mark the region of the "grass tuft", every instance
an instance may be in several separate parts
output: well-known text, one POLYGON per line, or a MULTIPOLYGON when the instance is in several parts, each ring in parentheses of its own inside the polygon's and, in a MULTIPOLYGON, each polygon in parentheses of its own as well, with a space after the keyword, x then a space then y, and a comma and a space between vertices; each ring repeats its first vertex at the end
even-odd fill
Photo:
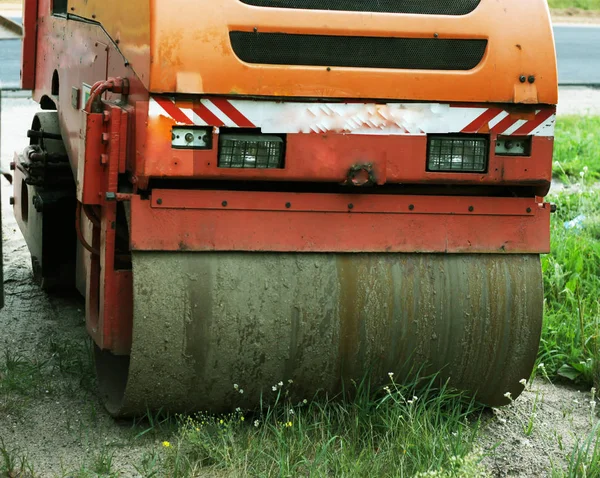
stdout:
POLYGON ((562 116, 556 122, 556 136, 554 156, 554 176, 569 185, 575 181, 580 181, 580 174, 584 173, 586 183, 589 184, 600 180, 600 133, 600 116, 562 116))
MULTIPOLYGON (((162 443, 166 454, 165 466, 172 477, 195 476, 202 470, 225 471, 236 476, 413 476, 418 473, 445 473, 458 468, 480 466, 472 457, 473 443, 478 431, 480 408, 461 394, 446 387, 436 388, 436 380, 432 378, 401 386, 392 380, 375 398, 365 386, 357 386, 357 396, 351 401, 316 400, 292 404, 281 394, 279 400, 256 415, 246 414, 240 410, 225 416, 198 415, 180 418, 180 429, 174 441, 162 443)), ((451 476, 478 476, 457 474, 451 476)))
POLYGON ((552 253, 543 257, 542 262, 545 286, 545 321, 539 359, 550 376, 558 376, 590 386, 600 387, 600 232, 598 225, 600 218, 600 191, 583 191, 577 194, 561 194, 551 199, 559 206, 552 222, 552 253))

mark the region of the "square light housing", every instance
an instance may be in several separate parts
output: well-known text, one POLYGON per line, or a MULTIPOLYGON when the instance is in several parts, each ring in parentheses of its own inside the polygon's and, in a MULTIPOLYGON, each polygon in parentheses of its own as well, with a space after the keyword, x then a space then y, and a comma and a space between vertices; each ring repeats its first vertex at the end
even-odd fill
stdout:
POLYGON ((442 135, 429 135, 428 140, 427 171, 432 172, 477 173, 481 173, 486 172, 488 167, 489 147, 489 141, 487 137, 480 136, 442 135))
POLYGON ((222 134, 219 139, 219 153, 218 164, 219 168, 254 169, 284 169, 284 149, 285 143, 283 138, 278 136, 257 134, 258 135, 244 134, 222 134))

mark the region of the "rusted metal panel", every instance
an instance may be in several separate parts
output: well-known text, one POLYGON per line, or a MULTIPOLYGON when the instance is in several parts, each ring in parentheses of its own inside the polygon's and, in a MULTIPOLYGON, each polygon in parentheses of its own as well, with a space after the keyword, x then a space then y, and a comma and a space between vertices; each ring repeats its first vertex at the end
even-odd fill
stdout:
POLYGON ((301 400, 320 391, 331 397, 350 387, 351 379, 359 382, 368 374, 374 385, 388 381, 390 371, 399 383, 419 371, 425 375, 440 371, 440 380, 450 379, 450 385, 469 391, 483 402, 493 406, 507 404, 506 391, 516 398, 524 388, 518 381, 530 374, 536 358, 542 322, 543 292, 539 257, 532 255, 348 254, 198 253, 134 252, 134 322, 132 356, 117 361, 106 354, 98 354, 99 382, 111 414, 143 413, 148 409, 226 411, 236 407, 253 408, 275 396, 270 387, 280 381, 293 380, 290 399, 301 400), (233 388, 234 383, 244 390, 243 395, 233 388))
POLYGON ((427 172, 427 137, 423 135, 390 136, 386 135, 300 134, 287 134, 285 169, 244 169, 218 168, 218 135, 214 134, 212 150, 184 150, 171 148, 171 128, 173 124, 165 119, 151 119, 149 123, 146 156, 138 159, 137 177, 167 177, 240 180, 325 182, 343 183, 346 179, 350 168, 357 163, 372 163, 378 184, 393 183, 497 185, 516 185, 537 186, 546 193, 551 183, 553 141, 551 137, 532 137, 531 156, 517 156, 509 157, 496 155, 494 145, 498 135, 490 135, 489 165, 486 173, 427 172))
POLYGON ((131 246, 132 250, 199 251, 396 252, 497 253, 544 253, 549 251, 549 205, 536 203, 535 199, 471 197, 414 196, 268 193, 218 191, 200 192, 156 191, 150 201, 133 196, 131 206, 131 246))
POLYGON ((38 0, 24 0, 23 7, 23 33, 22 58, 21 81, 21 85, 23 89, 34 90, 35 82, 38 40, 38 31, 37 27, 38 21, 38 0))

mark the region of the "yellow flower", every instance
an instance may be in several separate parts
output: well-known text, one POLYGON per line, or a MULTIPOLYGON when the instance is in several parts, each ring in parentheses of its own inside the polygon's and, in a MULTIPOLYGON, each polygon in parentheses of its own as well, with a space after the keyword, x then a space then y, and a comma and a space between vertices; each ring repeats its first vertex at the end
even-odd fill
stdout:
POLYGON ((220 421, 220 424, 223 424, 224 422, 222 418, 220 421))
POLYGON ((292 427, 293 425, 294 424, 290 421, 286 423, 286 427, 292 427))
POLYGON ((166 441, 164 441, 163 440, 162 445, 167 448, 171 446, 170 442, 166 441))
POLYGON ((242 421, 246 420, 245 419, 244 416, 241 416, 240 419, 242 421))

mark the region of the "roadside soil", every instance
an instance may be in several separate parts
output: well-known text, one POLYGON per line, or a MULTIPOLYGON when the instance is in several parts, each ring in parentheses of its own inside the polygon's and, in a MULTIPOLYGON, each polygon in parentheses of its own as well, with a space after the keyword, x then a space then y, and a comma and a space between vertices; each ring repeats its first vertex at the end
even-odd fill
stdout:
POLYGON ((595 24, 600 24, 600 10, 586 10, 575 8, 570 8, 566 9, 551 9, 551 15, 553 23, 572 23, 595 24))
MULTIPOLYGON (((114 476, 140 476, 143 464, 161 457, 161 441, 170 439, 170 430, 161 428, 151 421, 114 421, 104 410, 97 397, 89 353, 89 342, 86 337, 83 299, 79 297, 50 297, 32 282, 29 254, 15 221, 9 201, 12 189, 2 177, 2 226, 6 304, 0 315, 0 361, 15 357, 39 371, 30 373, 31 384, 20 394, 0 395, 0 445, 11 452, 16 461, 23 459, 39 477, 98 476, 107 463, 114 476)), ((551 466, 564 470, 575 442, 588 436, 598 418, 591 412, 589 391, 562 385, 553 385, 540 378, 510 407, 487 413, 478 445, 486 456, 485 461, 491 476, 551 476, 551 466)), ((14 152, 21 149, 27 144, 26 133, 37 106, 29 99, 3 98, 2 105, 1 165, 6 170, 14 152)))

